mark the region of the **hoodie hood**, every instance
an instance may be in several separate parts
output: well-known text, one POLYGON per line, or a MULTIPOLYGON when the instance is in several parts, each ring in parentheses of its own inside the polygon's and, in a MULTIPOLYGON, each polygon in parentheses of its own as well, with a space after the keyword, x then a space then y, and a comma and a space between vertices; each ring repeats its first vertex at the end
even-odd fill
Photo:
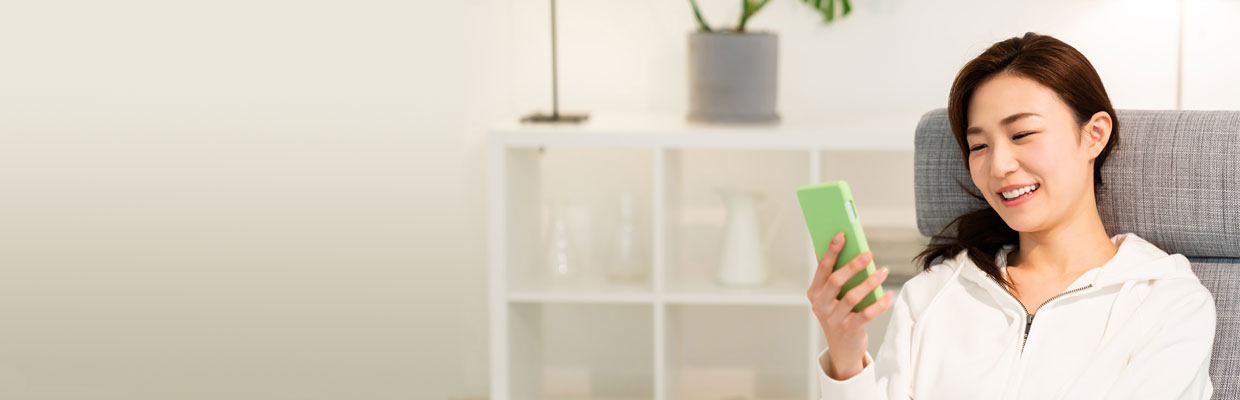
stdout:
MULTIPOLYGON (((1092 284, 1094 288, 1139 281, 1182 278, 1197 279, 1186 257, 1178 253, 1171 255, 1133 233, 1121 233, 1110 238, 1118 247, 1117 253, 1108 261, 1102 265, 1086 272, 1079 280, 1080 285, 1092 284)), ((993 278, 977 267, 963 251, 957 258, 963 267, 961 273, 964 277, 984 286, 988 286, 985 281, 994 282, 993 278)), ((1006 266, 1007 255, 1016 248, 1015 244, 1009 244, 1002 247, 997 254, 996 262, 1001 268, 1006 266)))

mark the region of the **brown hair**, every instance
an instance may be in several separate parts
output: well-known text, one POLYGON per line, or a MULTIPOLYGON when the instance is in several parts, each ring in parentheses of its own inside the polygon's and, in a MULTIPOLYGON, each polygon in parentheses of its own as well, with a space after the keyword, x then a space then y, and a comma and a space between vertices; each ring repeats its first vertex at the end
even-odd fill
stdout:
MULTIPOLYGON (((948 115, 953 132, 962 154, 967 170, 969 152, 965 134, 968 124, 967 112, 975 90, 990 78, 1002 73, 1028 78, 1054 91, 1072 112, 1077 126, 1082 127, 1097 112, 1106 111, 1112 120, 1112 129, 1109 141, 1094 162, 1094 176, 1095 190, 1103 184, 1101 170, 1104 162, 1119 140, 1119 122, 1098 74, 1086 57, 1071 46, 1053 37, 1028 31, 1023 37, 1014 37, 996 43, 965 65, 957 75, 949 94, 948 115)), ((1011 282, 1004 280, 996 262, 997 251, 1007 243, 1019 246, 1018 233, 1007 225, 994 208, 987 206, 958 216, 933 237, 930 245, 913 259, 915 263, 922 263, 922 269, 929 269, 938 257, 953 258, 962 251, 967 251, 968 257, 983 271, 1000 283, 1011 288, 1011 282), (952 225, 956 225, 956 236, 947 235, 952 225)), ((963 182, 956 181, 970 196, 986 201, 982 194, 972 192, 963 182)))

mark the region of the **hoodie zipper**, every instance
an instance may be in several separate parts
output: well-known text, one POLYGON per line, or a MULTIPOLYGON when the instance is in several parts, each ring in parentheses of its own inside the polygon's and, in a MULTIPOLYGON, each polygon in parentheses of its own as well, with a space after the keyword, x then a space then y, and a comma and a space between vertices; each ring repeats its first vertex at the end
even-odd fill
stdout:
MULTIPOLYGON (((1004 290, 1007 293, 1020 305, 1026 316, 1026 323, 1022 340, 1021 352, 1023 355, 1023 350, 1028 337, 1035 314, 1031 314, 1021 301, 1004 286, 1000 285, 1004 290)), ((1040 310, 1048 303, 1053 300, 1062 296, 1092 287, 1092 283, 1075 289, 1069 290, 1055 296, 1043 302, 1038 308, 1040 310)))

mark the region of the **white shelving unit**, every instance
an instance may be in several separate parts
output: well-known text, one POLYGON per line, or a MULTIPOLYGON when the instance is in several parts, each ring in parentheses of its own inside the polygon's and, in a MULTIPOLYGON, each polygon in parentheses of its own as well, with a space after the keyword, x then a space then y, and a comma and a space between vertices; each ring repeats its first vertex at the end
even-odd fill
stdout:
MULTIPOLYGON (((679 116, 595 115, 583 125, 505 125, 489 132, 488 211, 490 262, 491 399, 816 399, 816 356, 826 343, 804 295, 817 262, 795 196, 797 186, 841 178, 850 181, 876 262, 894 270, 885 290, 896 290, 914 271, 910 259, 927 241, 917 233, 913 208, 911 126, 908 140, 890 140, 901 133, 871 131, 862 126, 837 126, 809 121, 760 126, 716 126, 687 123, 679 116), (773 211, 760 214, 767 220, 784 208, 768 255, 770 278, 766 285, 752 288, 723 287, 712 278, 725 211, 712 189, 723 186, 760 191, 773 211), (641 198, 637 212, 642 222, 637 247, 643 256, 646 280, 614 284, 601 276, 608 260, 605 216, 622 192, 641 198), (541 266, 544 199, 576 198, 576 221, 587 221, 572 232, 581 242, 576 278, 552 281, 541 266)), ((871 351, 877 351, 886 314, 871 324, 871 351)))

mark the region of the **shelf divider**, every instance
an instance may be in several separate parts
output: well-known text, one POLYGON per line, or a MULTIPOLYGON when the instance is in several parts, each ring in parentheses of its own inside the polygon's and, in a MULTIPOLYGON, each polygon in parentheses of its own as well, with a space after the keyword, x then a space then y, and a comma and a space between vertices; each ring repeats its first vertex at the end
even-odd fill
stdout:
POLYGON ((489 321, 491 355, 490 359, 491 399, 506 400, 509 396, 509 344, 511 333, 508 320, 507 283, 508 244, 507 225, 507 195, 506 191, 508 179, 507 156, 508 148, 500 141, 491 141, 488 147, 489 159, 487 183, 489 195, 488 210, 490 217, 488 236, 489 250, 489 284, 490 288, 489 305, 490 316, 489 321))
POLYGON ((654 297, 653 323, 654 347, 653 367, 654 375, 654 400, 667 400, 667 365, 665 331, 666 327, 666 311, 665 306, 661 301, 663 292, 664 282, 663 278, 665 266, 664 255, 666 251, 666 242, 665 238, 666 228, 665 222, 666 216, 665 198, 666 194, 666 150, 661 147, 654 148, 652 175, 652 228, 652 289, 654 297))
MULTIPOLYGON (((819 390, 817 376, 818 368, 817 349, 821 346, 818 339, 821 328, 811 307, 808 317, 808 350, 809 386, 809 400, 819 399, 819 390)), ((809 184, 819 183, 822 179, 822 149, 814 146, 810 151, 809 174, 810 180, 809 184)), ((817 268, 818 258, 811 241, 806 241, 806 248, 809 260, 809 275, 811 279, 817 268)))

